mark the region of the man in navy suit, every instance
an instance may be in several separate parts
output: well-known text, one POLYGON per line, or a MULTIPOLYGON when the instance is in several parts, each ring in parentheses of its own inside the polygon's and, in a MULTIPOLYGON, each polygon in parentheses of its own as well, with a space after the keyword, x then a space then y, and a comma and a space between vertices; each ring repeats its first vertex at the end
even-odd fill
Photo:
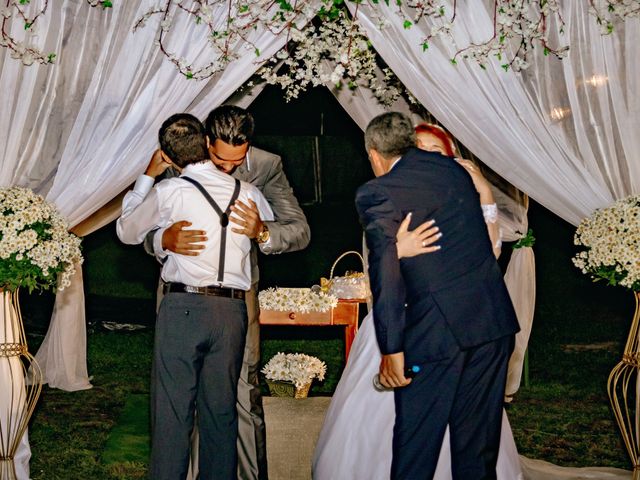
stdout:
POLYGON ((415 148, 415 134, 410 120, 402 114, 390 111, 373 119, 365 131, 365 144, 376 178, 359 187, 356 204, 365 232, 369 253, 369 271, 373 296, 376 333, 381 352, 380 380, 384 385, 395 388, 396 420, 394 428, 392 479, 431 479, 434 474, 446 426, 450 427, 453 480, 495 479, 507 366, 518 325, 513 308, 493 253, 476 190, 468 173, 454 159, 415 148), (441 249, 435 253, 397 260, 396 237, 399 225, 408 213, 412 213, 412 228, 430 219, 435 220, 443 234, 439 242, 441 249), (405 377, 406 367, 418 366, 422 369, 412 380, 405 377))

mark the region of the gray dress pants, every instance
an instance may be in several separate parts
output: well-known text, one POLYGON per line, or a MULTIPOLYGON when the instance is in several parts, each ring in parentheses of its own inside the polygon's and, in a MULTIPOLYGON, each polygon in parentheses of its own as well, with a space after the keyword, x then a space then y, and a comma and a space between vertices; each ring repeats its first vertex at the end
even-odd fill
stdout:
POLYGON ((199 479, 204 480, 218 479, 233 480, 237 474, 237 449, 238 419, 236 405, 238 380, 242 364, 247 325, 247 310, 244 300, 183 293, 169 293, 164 298, 160 306, 156 325, 151 390, 151 425, 152 429, 151 478, 155 480, 181 480, 186 478, 189 462, 190 436, 193 429, 196 404, 198 409, 199 451, 199 479))
POLYGON ((242 367, 238 384, 238 395, 237 402, 239 427, 238 448, 238 478, 242 480, 267 480, 266 435, 262 399, 259 387, 260 342, 259 309, 257 298, 258 286, 256 282, 247 293, 246 299, 248 319, 248 325, 244 355, 242 367))
MULTIPOLYGON (((238 383, 237 401, 238 419, 238 438, 237 442, 238 456, 238 479, 245 480, 268 480, 268 470, 266 448, 266 432, 262 402, 259 384, 260 342, 259 307, 257 298, 258 286, 256 281, 246 295, 246 300, 248 320, 245 349, 240 377, 238 383)), ((198 473, 198 456, 196 451, 192 451, 191 466, 191 475, 186 478, 194 480, 198 473)), ((161 303, 163 296, 163 282, 160 280, 157 292, 157 309, 161 303)), ((194 432, 192 444, 194 450, 198 448, 199 437, 196 428, 194 432)))

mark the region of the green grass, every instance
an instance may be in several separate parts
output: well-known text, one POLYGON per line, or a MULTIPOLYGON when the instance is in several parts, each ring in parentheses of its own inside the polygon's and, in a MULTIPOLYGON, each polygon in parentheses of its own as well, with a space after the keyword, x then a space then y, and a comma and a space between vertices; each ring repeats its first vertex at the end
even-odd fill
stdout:
MULTIPOLYGON (((137 420, 138 428, 148 420, 145 406, 139 403, 148 396, 152 340, 151 329, 131 333, 94 331, 89 334, 89 371, 93 376, 94 389, 72 393, 45 388, 30 430, 33 453, 32 479, 123 479, 146 478, 147 466, 143 459, 147 454, 140 436, 126 436, 127 432, 118 432, 117 422, 127 418, 137 420), (136 442, 132 449, 138 452, 137 457, 128 457, 113 450, 118 444, 126 451, 130 449, 126 442, 136 442)), ((572 325, 567 324, 552 330, 535 329, 531 344, 531 387, 521 389, 507 410, 520 454, 568 466, 612 466, 630 469, 629 463, 611 413, 605 389, 608 372, 618 360, 621 345, 601 350, 587 351, 563 348, 565 341, 584 334, 572 335, 572 325)), ((328 375, 324 383, 313 383, 311 395, 327 395, 333 390, 344 365, 341 328, 325 328, 324 333, 300 328, 271 328, 263 329, 262 356, 263 363, 278 351, 298 351, 317 356, 328 363, 328 375)))
POLYGON ((149 394, 132 394, 127 399, 123 408, 117 424, 112 430, 108 439, 101 459, 105 464, 110 465, 121 463, 126 463, 132 465, 143 465, 148 462, 150 452, 149 433, 149 394))
POLYGON ((102 461, 102 453, 111 430, 115 426, 129 395, 136 393, 148 393, 152 336, 150 330, 133 334, 104 332, 90 333, 88 339, 88 367, 93 376, 93 389, 71 393, 45 387, 30 427, 30 440, 33 453, 31 464, 31 479, 67 480, 143 478, 147 467, 143 465, 136 467, 144 473, 142 477, 118 471, 132 470, 132 465, 107 466, 102 461))

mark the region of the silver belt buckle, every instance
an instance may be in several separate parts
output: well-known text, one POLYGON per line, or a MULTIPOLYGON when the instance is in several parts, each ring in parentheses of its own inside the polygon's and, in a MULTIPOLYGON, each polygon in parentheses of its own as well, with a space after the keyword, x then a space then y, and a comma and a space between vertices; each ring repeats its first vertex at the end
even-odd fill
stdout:
POLYGON ((184 290, 185 292, 190 293, 200 293, 201 290, 200 287, 188 286, 190 285, 185 285, 184 290))

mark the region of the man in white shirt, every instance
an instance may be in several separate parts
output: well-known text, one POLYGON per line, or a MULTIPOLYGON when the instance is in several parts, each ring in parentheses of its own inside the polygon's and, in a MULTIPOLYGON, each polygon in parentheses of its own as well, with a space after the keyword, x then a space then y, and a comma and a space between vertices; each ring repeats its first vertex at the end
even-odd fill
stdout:
MULTIPOLYGON (((256 206, 240 201, 232 208, 231 226, 236 233, 242 233, 254 241, 251 254, 252 272, 252 286, 246 297, 249 319, 243 364, 238 385, 238 402, 239 428, 238 447, 239 463, 238 480, 267 480, 266 433, 259 382, 260 358, 260 338, 258 297, 258 252, 271 255, 301 250, 308 245, 310 238, 309 225, 285 174, 281 157, 251 145, 254 132, 254 119, 248 111, 234 105, 222 105, 209 112, 205 125, 206 134, 209 141, 209 156, 214 165, 223 172, 257 187, 268 201, 274 213, 275 220, 261 218, 256 206)), ((147 252, 156 256, 162 262, 169 251, 185 255, 198 255, 202 246, 198 243, 209 233, 203 230, 194 229, 185 221, 178 221, 169 227, 147 235, 144 245, 147 252)), ((174 176, 173 169, 168 169, 163 176, 167 178, 174 176)))
POLYGON ((165 121, 159 132, 161 150, 155 153, 145 175, 140 176, 133 190, 123 200, 123 212, 117 223, 117 234, 123 243, 140 244, 149 231, 170 225, 182 219, 190 222, 195 227, 208 233, 198 257, 170 253, 163 264, 161 276, 166 284, 164 299, 159 309, 155 335, 151 400, 152 430, 151 479, 183 480, 187 474, 191 433, 193 429, 195 408, 197 402, 200 438, 199 455, 199 479, 235 479, 237 472, 237 413, 236 406, 237 384, 241 366, 247 325, 245 293, 251 286, 250 238, 229 228, 230 205, 237 200, 256 207, 262 219, 273 220, 273 214, 267 201, 256 187, 236 180, 217 169, 209 159, 204 129, 199 120, 189 114, 177 114, 165 121), (182 175, 159 183, 152 189, 154 178, 172 165, 182 170, 182 175))

